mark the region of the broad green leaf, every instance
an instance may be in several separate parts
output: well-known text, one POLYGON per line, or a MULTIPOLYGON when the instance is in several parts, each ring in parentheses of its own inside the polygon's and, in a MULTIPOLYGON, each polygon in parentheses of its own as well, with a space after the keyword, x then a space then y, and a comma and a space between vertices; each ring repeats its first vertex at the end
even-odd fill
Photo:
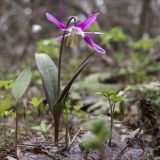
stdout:
POLYGON ((58 81, 58 71, 57 67, 50 57, 48 55, 44 54, 35 54, 35 58, 37 66, 38 69, 41 75, 42 80, 45 93, 49 106, 52 112, 53 112, 53 108, 54 104, 57 99, 58 95, 57 90, 58 92, 58 85, 57 87, 58 81))
POLYGON ((12 97, 13 99, 12 95, 8 94, 10 95, 7 95, 7 96, 4 100, 0 105, 0 116, 7 110, 10 108, 12 101, 12 97))
POLYGON ((30 69, 31 68, 27 68, 23 70, 17 78, 12 88, 12 93, 16 101, 17 101, 22 97, 26 90, 30 82, 32 77, 32 73, 30 69))

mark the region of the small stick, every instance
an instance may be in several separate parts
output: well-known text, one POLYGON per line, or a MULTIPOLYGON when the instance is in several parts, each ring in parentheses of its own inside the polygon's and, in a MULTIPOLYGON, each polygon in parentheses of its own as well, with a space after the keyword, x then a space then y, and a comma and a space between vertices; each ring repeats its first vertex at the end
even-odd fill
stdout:
POLYGON ((79 134, 81 130, 81 128, 80 128, 75 135, 69 145, 67 149, 68 151, 70 149, 73 144, 73 142, 74 142, 76 138, 79 134))
POLYGON ((115 159, 116 160, 120 160, 121 156, 123 155, 125 151, 130 145, 134 139, 135 138, 138 136, 147 122, 148 120, 148 118, 146 118, 144 122, 141 126, 139 130, 139 131, 133 136, 134 137, 129 140, 129 144, 128 142, 127 144, 121 151, 117 156, 115 159))

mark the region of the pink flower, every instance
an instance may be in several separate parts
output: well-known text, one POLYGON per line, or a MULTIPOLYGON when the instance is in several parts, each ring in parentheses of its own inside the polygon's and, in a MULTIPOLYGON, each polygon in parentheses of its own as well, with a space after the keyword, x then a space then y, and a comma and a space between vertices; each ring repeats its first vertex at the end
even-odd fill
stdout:
MULTIPOLYGON (((65 45, 76 45, 78 42, 78 35, 80 35, 85 41, 85 42, 93 48, 98 52, 101 54, 105 54, 105 50, 98 45, 94 42, 93 41, 90 37, 90 35, 99 35, 103 33, 99 32, 84 32, 84 30, 88 28, 96 19, 99 14, 100 13, 96 13, 90 16, 85 20, 79 23, 75 23, 71 26, 67 28, 64 24, 58 21, 54 16, 49 13, 46 13, 46 15, 47 19, 51 21, 56 24, 58 28, 64 31, 66 31, 69 33, 64 37, 66 38, 67 36, 67 44, 65 45)), ((60 36, 56 38, 59 41, 61 41, 63 37, 64 36, 60 36)))

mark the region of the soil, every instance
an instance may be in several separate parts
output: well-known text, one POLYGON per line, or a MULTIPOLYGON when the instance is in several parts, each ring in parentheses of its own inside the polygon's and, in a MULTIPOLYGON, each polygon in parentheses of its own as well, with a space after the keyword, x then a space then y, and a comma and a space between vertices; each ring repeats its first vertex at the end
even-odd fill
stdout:
MULTIPOLYGON (((155 136, 150 134, 151 140, 146 141, 147 134, 146 129, 150 122, 147 119, 146 123, 141 126, 141 128, 137 128, 136 130, 132 130, 128 127, 122 124, 122 122, 114 120, 114 125, 112 145, 111 148, 108 144, 108 141, 105 141, 103 145, 103 150, 99 151, 98 150, 87 152, 81 150, 78 144, 78 139, 84 140, 91 136, 91 132, 82 130, 76 138, 70 148, 66 150, 64 148, 65 145, 64 140, 64 136, 62 132, 58 148, 54 146, 54 140, 50 139, 46 139, 41 136, 35 139, 27 137, 24 141, 20 143, 19 148, 19 152, 20 160, 103 160, 103 158, 106 160, 149 160, 156 159, 156 160, 160 159, 159 135, 155 136), (151 143, 156 145, 151 147, 151 143), (142 129, 140 133, 139 132, 140 129, 142 129)), ((14 155, 14 147, 8 146, 9 148, 4 150, 0 152, 0 159, 3 160, 7 159, 10 160, 15 160, 14 155)), ((109 128, 110 121, 110 117, 106 116, 106 127, 109 128)), ((76 134, 74 132, 73 136, 76 134)), ((93 119, 96 117, 92 117, 93 119)))

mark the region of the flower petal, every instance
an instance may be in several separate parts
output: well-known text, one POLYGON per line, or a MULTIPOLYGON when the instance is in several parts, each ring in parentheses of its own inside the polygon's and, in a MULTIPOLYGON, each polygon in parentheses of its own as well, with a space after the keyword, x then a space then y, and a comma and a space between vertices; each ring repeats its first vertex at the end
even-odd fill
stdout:
MULTIPOLYGON (((64 36, 58 36, 60 37, 56 37, 57 42, 58 41, 62 41, 63 37, 64 36)), ((69 35, 65 35, 65 37, 63 38, 65 38, 69 35)))
POLYGON ((47 19, 51 21, 57 25, 57 27, 61 29, 62 30, 66 30, 67 29, 64 24, 60 22, 53 16, 51 14, 47 12, 46 15, 47 19))
POLYGON ((102 35, 104 33, 100 32, 82 32, 86 35, 102 35))
POLYGON ((90 16, 85 20, 82 22, 75 24, 76 27, 79 27, 83 30, 87 29, 96 19, 99 14, 100 13, 96 13, 90 16))
POLYGON ((93 42, 93 40, 91 40, 89 36, 85 35, 84 38, 84 39, 86 42, 87 43, 98 52, 102 54, 105 54, 106 53, 105 50, 93 42))

